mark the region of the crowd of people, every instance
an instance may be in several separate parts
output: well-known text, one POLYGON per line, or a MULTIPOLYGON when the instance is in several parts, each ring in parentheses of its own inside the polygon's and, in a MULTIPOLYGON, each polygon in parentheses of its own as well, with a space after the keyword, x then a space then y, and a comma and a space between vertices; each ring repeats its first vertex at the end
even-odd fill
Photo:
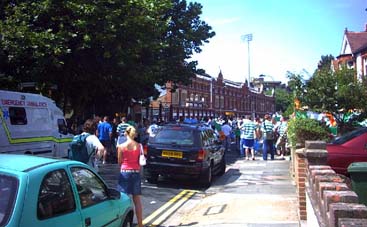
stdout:
MULTIPOLYGON (((139 156, 142 151, 142 144, 146 143, 150 136, 155 136, 159 128, 159 126, 156 120, 150 122, 146 119, 141 122, 134 122, 129 117, 113 118, 112 122, 107 115, 102 118, 98 117, 86 120, 83 125, 74 128, 75 134, 86 133, 91 134, 86 139, 86 144, 88 153, 96 153, 87 164, 97 169, 99 164, 113 163, 119 164, 120 170, 118 185, 119 190, 131 195, 134 203, 138 226, 142 226, 142 206, 140 198, 141 194, 141 168, 139 164, 139 156)), ((205 118, 200 121, 196 119, 185 119, 178 122, 186 123, 203 123, 212 128, 218 134, 218 138, 222 140, 226 152, 231 152, 235 144, 235 151, 238 151, 240 157, 246 160, 256 160, 255 154, 262 150, 262 160, 268 160, 269 154, 271 160, 275 160, 275 154, 279 155, 282 160, 286 154, 288 118, 282 116, 278 122, 269 115, 265 115, 263 119, 258 118, 254 119, 249 115, 237 118, 213 118, 209 117, 205 118)))
POLYGON ((288 117, 281 116, 278 122, 276 118, 266 114, 263 119, 257 118, 253 119, 251 115, 249 115, 237 118, 209 118, 203 122, 212 127, 222 139, 225 147, 225 152, 228 152, 233 147, 232 144, 235 144, 235 150, 239 152, 240 157, 246 160, 256 160, 255 154, 261 151, 263 160, 268 160, 269 156, 271 160, 275 160, 275 155, 279 155, 279 159, 284 159, 287 151, 287 137, 288 117))

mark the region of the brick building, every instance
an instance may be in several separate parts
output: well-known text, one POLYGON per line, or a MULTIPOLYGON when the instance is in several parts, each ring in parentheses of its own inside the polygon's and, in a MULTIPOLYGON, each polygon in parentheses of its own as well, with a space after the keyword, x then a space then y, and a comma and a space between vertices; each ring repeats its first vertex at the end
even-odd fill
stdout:
MULTIPOLYGON (((262 116, 267 113, 275 113, 275 97, 265 95, 260 88, 250 88, 244 83, 235 82, 224 79, 221 71, 216 79, 207 75, 196 75, 196 77, 192 79, 192 83, 188 86, 180 85, 178 89, 172 93, 167 91, 156 101, 152 102, 152 107, 159 108, 159 118, 167 121, 168 120, 191 117, 200 119, 204 117, 234 116, 235 117, 250 114, 254 116, 262 116)), ((170 84, 168 83, 166 88, 170 88, 170 84)))

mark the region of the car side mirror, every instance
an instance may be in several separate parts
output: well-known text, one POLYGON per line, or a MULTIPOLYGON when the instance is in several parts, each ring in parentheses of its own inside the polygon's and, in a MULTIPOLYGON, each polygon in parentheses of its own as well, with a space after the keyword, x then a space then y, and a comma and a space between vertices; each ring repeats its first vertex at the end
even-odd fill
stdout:
POLYGON ((108 195, 110 199, 116 200, 120 199, 121 195, 122 194, 118 191, 114 189, 110 188, 108 188, 108 195))

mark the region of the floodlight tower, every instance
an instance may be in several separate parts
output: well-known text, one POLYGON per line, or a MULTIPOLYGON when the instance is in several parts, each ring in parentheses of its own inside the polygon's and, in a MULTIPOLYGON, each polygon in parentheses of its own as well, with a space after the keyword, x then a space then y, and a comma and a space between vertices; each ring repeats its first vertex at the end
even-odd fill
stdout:
POLYGON ((248 44, 248 86, 250 86, 250 77, 251 73, 250 68, 250 40, 251 42, 253 38, 253 34, 249 33, 251 34, 246 34, 241 36, 241 38, 243 42, 247 42, 248 44))

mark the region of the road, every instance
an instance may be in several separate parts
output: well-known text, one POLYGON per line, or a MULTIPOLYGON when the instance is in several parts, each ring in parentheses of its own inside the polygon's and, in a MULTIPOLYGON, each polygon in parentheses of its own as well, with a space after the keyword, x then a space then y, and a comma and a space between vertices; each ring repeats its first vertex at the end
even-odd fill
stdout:
MULTIPOLYGON (((205 197, 208 189, 203 187, 196 183, 194 179, 178 179, 162 178, 162 176, 157 184, 150 184, 144 178, 142 184, 142 198, 144 223, 148 226, 150 225, 157 226, 163 223, 174 214, 177 215, 176 213, 179 209, 182 206, 193 197, 205 197)), ((106 164, 99 167, 99 172, 110 188, 116 188, 118 178, 119 168, 118 164, 106 164)), ((227 165, 236 161, 238 154, 233 152, 226 155, 227 165)), ((214 177, 213 182, 220 180, 220 177, 214 177)), ((224 177, 229 177, 225 175, 224 177)))

